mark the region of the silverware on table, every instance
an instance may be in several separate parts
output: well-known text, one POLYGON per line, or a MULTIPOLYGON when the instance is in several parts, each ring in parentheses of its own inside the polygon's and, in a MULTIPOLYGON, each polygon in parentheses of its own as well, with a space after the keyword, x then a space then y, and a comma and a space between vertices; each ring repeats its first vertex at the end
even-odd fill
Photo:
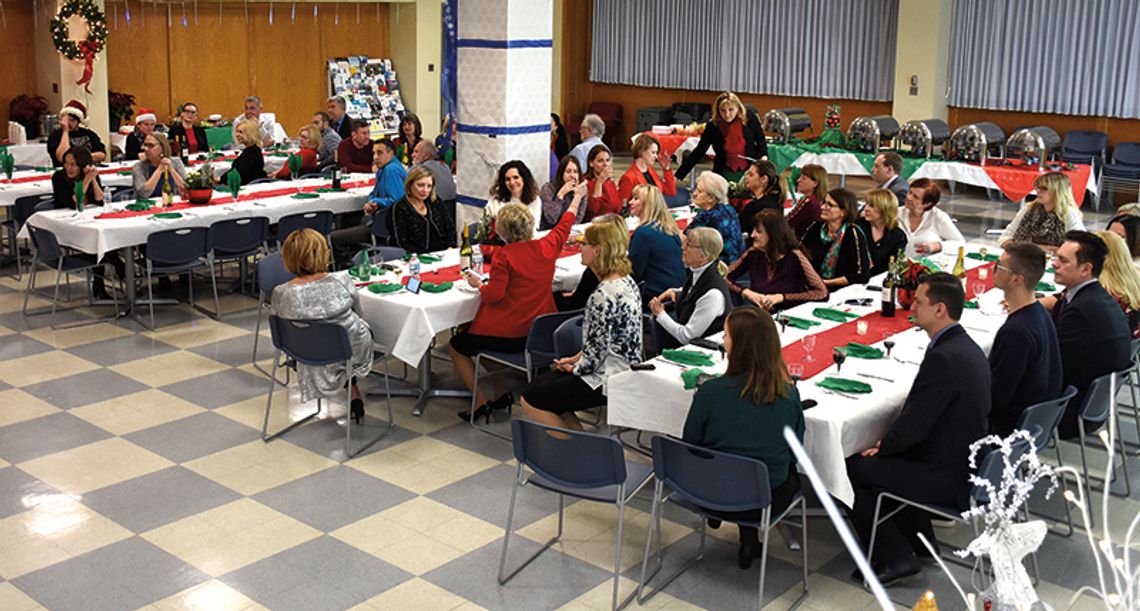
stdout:
POLYGON ((864 377, 893 383, 895 380, 887 377, 876 375, 863 372, 856 372, 857 375, 864 377))
POLYGON ((896 356, 892 358, 899 363, 910 365, 919 366, 922 364, 920 362, 912 361, 900 358, 896 356))
POLYGON ((822 388, 823 392, 827 394, 834 395, 854 400, 858 400, 860 397, 840 391, 833 390, 825 388, 822 388))

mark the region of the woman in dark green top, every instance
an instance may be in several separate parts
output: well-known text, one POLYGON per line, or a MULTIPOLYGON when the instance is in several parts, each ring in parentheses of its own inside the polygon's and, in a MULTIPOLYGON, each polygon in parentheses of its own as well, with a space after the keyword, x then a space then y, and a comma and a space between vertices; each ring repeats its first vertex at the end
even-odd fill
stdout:
MULTIPOLYGON (((783 437, 784 426, 791 427, 801 440, 804 433, 803 411, 797 389, 792 385, 783 359, 777 331, 771 315, 759 308, 740 308, 733 311, 725 321, 724 344, 729 361, 725 375, 704 383, 696 392, 684 426, 683 441, 720 451, 759 459, 767 465, 772 489, 772 515, 777 515, 787 508, 800 487, 791 451, 783 437)), ((740 526, 739 564, 742 569, 750 568, 753 557, 759 557, 761 549, 756 527, 740 526)), ((760 521, 761 511, 719 514, 726 518, 760 521)))

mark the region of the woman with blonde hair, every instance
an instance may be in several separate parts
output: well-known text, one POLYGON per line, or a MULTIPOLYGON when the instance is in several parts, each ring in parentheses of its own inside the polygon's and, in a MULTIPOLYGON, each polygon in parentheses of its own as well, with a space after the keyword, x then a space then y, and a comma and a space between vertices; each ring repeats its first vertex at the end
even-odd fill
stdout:
MULTIPOLYGON (((320 129, 312 125, 306 125, 301 127, 298 133, 299 150, 297 154, 301 157, 301 166, 297 176, 302 176, 316 171, 318 167, 318 151, 321 147, 323 142, 320 129)), ((290 179, 292 174, 287 162, 273 177, 280 179, 290 179)))
POLYGON ((634 281, 644 282, 644 295, 657 296, 670 287, 681 286, 685 279, 685 269, 682 259, 682 248, 679 229, 665 203, 662 192, 653 185, 644 184, 633 187, 629 199, 630 213, 641 221, 630 238, 629 253, 634 281))
POLYGON ((631 364, 640 363, 642 350, 642 332, 641 301, 637 285, 630 276, 631 266, 626 253, 626 239, 623 230, 611 223, 592 223, 585 230, 581 261, 600 279, 598 287, 591 295, 585 308, 583 330, 583 349, 578 354, 555 360, 555 370, 534 380, 523 393, 521 402, 527 417, 543 424, 578 430, 583 428, 574 411, 604 405, 606 401, 605 383, 610 376, 629 370, 631 364))
POLYGON ((796 202, 786 216, 788 223, 798 240, 802 240, 804 235, 811 224, 821 221, 821 208, 829 190, 828 175, 826 169, 819 165, 809 164, 802 167, 796 183, 796 190, 799 196, 796 202))
POLYGON ((405 195, 393 205, 387 220, 392 240, 396 245, 408 252, 417 253, 434 252, 444 250, 455 245, 456 238, 455 221, 434 193, 434 178, 430 170, 424 166, 415 166, 408 172, 404 182, 405 195))
POLYGON ((697 147, 692 151, 677 170, 675 178, 682 181, 696 164, 704 160, 707 150, 712 147, 715 154, 713 172, 733 182, 738 182, 753 160, 767 159, 768 153, 766 138, 757 116, 753 113, 749 113, 737 95, 731 92, 723 92, 717 98, 712 109, 713 119, 706 124, 697 147))
POLYGON ((1140 274, 1134 266, 1127 245, 1121 237, 1115 233, 1107 230, 1094 232, 1104 241, 1108 248, 1108 253, 1099 278, 1100 284, 1120 305, 1128 319, 1133 338, 1140 338, 1140 274))
POLYGON ((1034 184, 1037 191, 1037 199, 1025 205, 1005 229, 999 239, 999 244, 1004 245, 1011 241, 1026 241, 1034 243, 1051 252, 1061 245, 1065 233, 1071 230, 1084 230, 1085 228, 1080 211, 1075 202, 1070 181, 1065 174, 1058 172, 1049 172, 1038 177, 1034 184))
POLYGON ((358 424, 364 414, 363 399, 356 385, 356 378, 366 376, 371 371, 373 359, 373 341, 371 329, 363 318, 359 297, 353 279, 345 274, 329 274, 330 254, 326 237, 308 228, 292 232, 282 244, 281 253, 284 267, 296 277, 274 289, 271 302, 274 314, 282 318, 292 320, 314 320, 336 324, 346 329, 352 348, 351 371, 346 371, 342 363, 320 366, 298 365, 298 374, 303 402, 334 394, 351 381, 352 387, 351 416, 358 424))
POLYGON ((728 184, 724 177, 710 172, 704 172, 698 178, 692 196, 692 203, 701 210, 690 222, 689 227, 712 227, 721 234, 724 246, 720 259, 727 264, 735 260, 743 253, 744 249, 741 226, 737 212, 727 204, 728 184))
POLYGON ((867 237, 871 259, 871 268, 870 275, 874 276, 887 271, 890 259, 906 248, 907 242, 907 235, 899 226, 899 211, 898 200, 894 193, 886 189, 873 189, 866 194, 866 205, 862 208, 861 217, 857 223, 867 237))
POLYGON ((721 236, 716 230, 706 227, 690 229, 686 234, 683 255, 683 261, 688 271, 689 278, 675 288, 669 288, 649 301, 648 306, 655 318, 655 323, 665 330, 667 335, 656 334, 659 340, 658 350, 680 346, 688 343, 695 338, 703 337, 723 331, 724 318, 731 309, 731 296, 724 278, 725 265, 718 260, 722 244, 721 236), (672 315, 666 312, 664 305, 671 301, 676 305, 672 315))
POLYGON ((229 173, 235 172, 240 176, 242 186, 246 185, 255 180, 266 178, 266 174, 264 170, 264 159, 262 153, 259 126, 257 122, 252 120, 246 120, 239 123, 235 128, 235 134, 238 144, 244 147, 227 172, 221 176, 220 181, 223 185, 227 184, 229 173))

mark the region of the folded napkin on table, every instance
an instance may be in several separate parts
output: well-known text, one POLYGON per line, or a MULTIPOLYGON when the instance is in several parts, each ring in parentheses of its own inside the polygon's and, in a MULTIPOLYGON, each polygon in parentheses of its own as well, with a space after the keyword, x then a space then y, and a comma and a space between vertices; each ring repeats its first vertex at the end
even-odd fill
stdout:
POLYGON ((856 342, 850 342, 846 345, 835 348, 852 358, 869 359, 881 359, 884 355, 883 351, 877 348, 856 342))
POLYGON ((175 219, 182 218, 182 214, 178 212, 167 212, 165 213, 159 213, 152 215, 153 218, 166 219, 175 219))
POLYGON ((844 323, 850 320, 862 317, 860 315, 831 308, 815 308, 812 312, 813 316, 825 320, 836 322, 844 323))
MULTIPOLYGON (((418 255, 419 260, 423 263, 434 263, 439 262, 443 259, 438 256, 427 254, 426 253, 418 255)), ((407 254, 403 257, 405 261, 410 261, 412 254, 407 254)))
POLYGON ((927 267, 933 272, 937 272, 942 271, 940 267, 930 259, 926 257, 922 257, 918 259, 917 258, 917 262, 927 267))
POLYGON ((292 195, 291 197, 297 199, 314 199, 320 197, 318 193, 306 192, 300 192, 292 195))
POLYGON ((661 356, 667 360, 678 364, 690 366, 713 366, 713 359, 707 354, 697 351, 682 349, 667 349, 662 351, 661 356))
POLYGON ((367 285, 367 290, 376 294, 389 293, 401 290, 404 286, 400 284, 382 282, 380 283, 375 283, 367 285))
POLYGON ((428 281, 423 281, 421 284, 421 290, 433 293, 441 293, 451 289, 453 287, 454 283, 450 281, 436 284, 428 281))
POLYGON ((988 253, 984 255, 980 253, 971 252, 964 255, 968 258, 988 262, 996 261, 999 259, 999 255, 988 253))
POLYGON ((973 300, 969 300, 964 302, 964 309, 978 309, 979 307, 977 301, 973 300))
POLYGON ((855 393, 870 393, 872 389, 871 385, 861 381, 837 377, 827 377, 816 383, 818 387, 842 392, 855 393))
POLYGON ((317 189, 318 194, 319 193, 344 192, 347 189, 341 188, 326 187, 322 187, 317 189))
POLYGON ((143 211, 151 209, 153 207, 153 203, 146 201, 141 200, 137 200, 132 203, 125 206, 125 210, 136 211, 143 211))
POLYGON ((132 175, 133 171, 129 169, 124 170, 115 171, 116 175, 132 175))
POLYGON ((1036 291, 1047 292, 1054 292, 1057 290, 1056 286, 1050 283, 1043 281, 1039 281, 1036 286, 1036 291))
POLYGON ((790 316, 784 316, 788 326, 803 330, 807 330, 814 326, 822 325, 817 321, 790 316))
POLYGON ((56 168, 44 166, 37 166, 33 168, 35 172, 54 172, 56 168))
POLYGON ((687 390, 693 390, 705 382, 720 376, 708 373, 698 368, 691 368, 681 372, 680 376, 683 382, 683 387, 687 390))

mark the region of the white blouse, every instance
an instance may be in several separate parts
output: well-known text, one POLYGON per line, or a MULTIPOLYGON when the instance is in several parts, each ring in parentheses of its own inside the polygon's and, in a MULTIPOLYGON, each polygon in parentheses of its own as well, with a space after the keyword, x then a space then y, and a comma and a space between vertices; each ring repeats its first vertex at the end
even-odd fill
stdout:
POLYGON ((486 206, 486 211, 493 217, 497 215, 498 211, 508 204, 511 203, 521 204, 528 208, 535 220, 535 229, 539 228, 541 224, 542 203, 540 198, 536 195, 535 199, 529 203, 522 203, 518 198, 513 198, 509 201, 504 202, 493 198, 488 200, 486 206))
POLYGON ((949 215, 936 207, 928 210, 924 213, 917 229, 912 231, 909 217, 911 211, 905 207, 900 209, 899 224, 908 238, 905 255, 912 258, 919 256, 915 249, 919 244, 934 242, 941 242, 943 252, 952 252, 965 243, 965 239, 949 215))

